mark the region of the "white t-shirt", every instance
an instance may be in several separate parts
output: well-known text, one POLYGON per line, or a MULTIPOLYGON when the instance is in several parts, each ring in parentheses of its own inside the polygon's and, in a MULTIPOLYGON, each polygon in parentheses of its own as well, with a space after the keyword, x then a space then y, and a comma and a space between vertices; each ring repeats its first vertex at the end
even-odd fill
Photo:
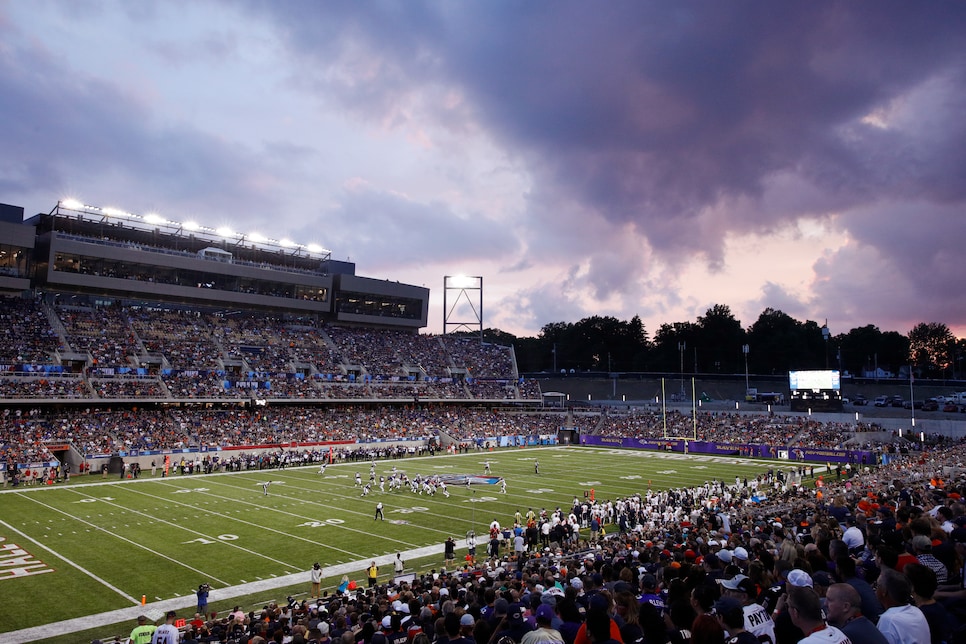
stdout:
POLYGON ((798 644, 853 644, 849 638, 840 630, 835 627, 827 624, 822 630, 814 632, 799 640, 798 644))
POLYGON ((744 625, 746 630, 751 632, 757 636, 767 635, 772 643, 776 642, 774 623, 766 608, 759 604, 755 603, 751 603, 743 607, 744 615, 744 625))
POLYGON ((880 631, 891 644, 930 644, 930 631, 927 620, 919 608, 912 605, 890 607, 880 616, 877 626, 880 631))
POLYGON ((180 641, 180 632, 175 626, 166 623, 158 627, 155 631, 151 640, 151 644, 178 644, 180 641))

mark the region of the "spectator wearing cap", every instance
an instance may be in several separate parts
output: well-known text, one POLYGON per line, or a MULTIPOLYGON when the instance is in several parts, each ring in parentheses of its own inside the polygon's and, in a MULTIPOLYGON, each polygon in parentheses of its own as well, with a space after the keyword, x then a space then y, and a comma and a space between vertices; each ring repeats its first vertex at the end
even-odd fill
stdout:
POLYGON ((812 585, 813 588, 819 596, 822 602, 823 609, 826 609, 826 600, 828 588, 832 585, 833 581, 830 574, 823 570, 819 570, 811 575, 813 584, 812 585))
POLYGON ((646 573, 641 578, 641 582, 642 592, 638 599, 640 604, 648 603, 652 605, 663 615, 666 608, 664 600, 660 594, 659 589, 659 585, 656 576, 650 573, 646 573))
POLYGON ((475 639, 473 635, 474 631, 475 631, 476 621, 473 615, 467 612, 462 614, 460 617, 460 635, 462 638, 475 643, 475 639))
POLYGON ((758 601, 771 613, 777 611, 779 601, 784 595, 786 591, 787 577, 788 573, 793 569, 793 565, 790 561, 782 559, 777 559, 774 563, 772 570, 774 581, 771 585, 760 594, 758 601))
POLYGON ((745 629, 751 632, 757 637, 766 636, 771 642, 775 642, 774 622, 766 609, 754 601, 757 594, 757 589, 753 581, 745 575, 739 574, 733 578, 720 582, 724 596, 735 598, 742 603, 745 620, 745 629))
POLYGON ((749 561, 749 554, 746 548, 742 546, 737 546, 733 552, 733 562, 741 568, 742 572, 747 572, 749 561))
POLYGON ((827 592, 826 610, 828 621, 847 635, 852 642, 863 644, 889 644, 884 635, 877 629, 875 624, 861 613, 861 599, 854 587, 844 583, 837 583, 829 586, 827 592))
POLYGON ((151 644, 162 644, 175 643, 180 641, 180 636, 179 629, 173 625, 178 617, 175 611, 167 611, 165 619, 165 623, 157 627, 151 638, 151 644))
POLYGON ((463 626, 462 617, 455 612, 449 612, 443 619, 443 628, 446 635, 448 644, 475 644, 474 640, 464 637, 463 632, 463 626))
POLYGON ((714 612, 724 630, 728 633, 728 644, 759 644, 759 638, 754 634, 747 630, 744 615, 743 604, 739 599, 729 596, 725 596, 715 602, 714 607, 714 612))
POLYGON ((792 586, 788 589, 788 603, 787 607, 793 623, 806 635, 798 641, 802 644, 851 644, 850 639, 840 630, 834 626, 828 624, 824 619, 819 598, 812 588, 807 586, 792 586))
POLYGON ((509 606, 508 611, 501 623, 497 627, 494 632, 491 642, 498 642, 505 637, 508 637, 518 644, 522 641, 523 636, 532 629, 531 625, 527 622, 524 616, 524 606, 519 603, 514 603, 509 606))
POLYGON ((786 582, 783 586, 783 592, 779 597, 772 615, 773 621, 775 622, 776 644, 793 644, 800 641, 804 636, 802 630, 795 624, 790 613, 787 608, 789 593, 793 588, 812 588, 813 584, 811 576, 802 569, 794 569, 782 572, 786 582))
POLYGON ((875 591, 877 597, 885 609, 877 623, 877 627, 890 644, 927 644, 931 641, 928 623, 922 611, 909 603, 912 588, 908 578, 897 571, 885 568, 880 573, 875 591))
POLYGON ((509 603, 507 599, 503 597, 499 597, 494 600, 493 609, 486 618, 490 623, 493 632, 496 632, 496 628, 502 623, 504 622, 509 611, 509 603))
POLYGON ((130 635, 130 640, 131 644, 150 644, 153 634, 157 627, 152 622, 151 624, 146 616, 142 615, 137 618, 137 625, 132 631, 130 635))
POLYGON ((705 582, 710 587, 715 587, 717 581, 723 577, 723 571, 718 553, 710 552, 702 558, 701 564, 705 572, 705 582))
POLYGON ((919 563, 931 569, 935 573, 938 584, 944 584, 948 582, 948 570, 945 565, 933 555, 933 548, 931 539, 925 535, 917 535, 912 538, 911 543, 914 553, 919 563))
POLYGON ((550 604, 542 603, 536 608, 536 628, 524 634, 521 640, 521 644, 563 644, 564 640, 560 632, 552 627, 552 622, 555 616, 554 608, 550 604))

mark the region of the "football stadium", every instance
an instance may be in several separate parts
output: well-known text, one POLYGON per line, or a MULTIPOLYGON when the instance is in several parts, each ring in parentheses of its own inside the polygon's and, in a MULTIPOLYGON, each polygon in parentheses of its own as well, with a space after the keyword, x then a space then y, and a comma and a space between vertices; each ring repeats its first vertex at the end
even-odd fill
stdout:
POLYGON ((794 641, 796 627, 774 588, 848 586, 862 589, 862 613, 872 618, 896 605, 890 592, 944 608, 950 642, 962 635, 966 479, 962 475, 963 448, 940 431, 903 432, 847 414, 775 409, 770 405, 697 405, 698 401, 654 399, 617 405, 577 405, 518 371, 513 348, 484 342, 472 334, 426 335, 429 289, 357 275, 355 264, 333 260, 326 249, 70 202, 60 202, 48 213, 25 218, 22 207, 0 206, 0 314, 4 339, 0 346, 0 477, 0 583, 7 606, 0 620, 0 642, 148 641, 157 628, 175 628, 184 642, 365 642, 473 638, 477 643, 515 641, 550 625, 572 643, 585 616, 608 610, 625 640, 662 642, 710 614, 720 597, 744 599, 765 610, 755 633, 773 642, 794 641))

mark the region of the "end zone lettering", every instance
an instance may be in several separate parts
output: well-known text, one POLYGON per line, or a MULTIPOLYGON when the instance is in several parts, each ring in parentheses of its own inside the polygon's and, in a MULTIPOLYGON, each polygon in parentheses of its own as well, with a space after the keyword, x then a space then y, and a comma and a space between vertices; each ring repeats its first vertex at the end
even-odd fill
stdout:
MULTIPOLYGON (((44 563, 36 559, 25 550, 16 545, 3 543, 0 547, 0 581, 10 579, 52 572, 55 570, 46 567, 44 563)), ((0 543, 5 542, 6 537, 0 537, 0 543)))

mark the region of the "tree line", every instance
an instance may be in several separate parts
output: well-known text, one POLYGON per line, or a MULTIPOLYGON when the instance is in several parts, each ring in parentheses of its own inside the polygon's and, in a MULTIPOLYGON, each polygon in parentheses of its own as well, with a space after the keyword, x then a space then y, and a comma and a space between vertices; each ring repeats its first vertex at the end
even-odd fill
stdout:
POLYGON ((855 328, 844 333, 832 334, 815 320, 799 321, 777 309, 766 308, 751 326, 743 328, 727 305, 716 304, 693 322, 663 323, 651 337, 638 315, 628 321, 606 316, 592 316, 573 322, 554 322, 545 325, 536 337, 518 337, 497 329, 484 329, 484 341, 515 346, 519 372, 652 372, 706 374, 739 374, 748 373, 782 375, 792 370, 836 369, 857 376, 873 372, 908 377, 910 369, 917 378, 952 379, 962 377, 966 355, 966 339, 956 338, 944 323, 919 323, 905 335, 892 331, 882 331, 873 324, 855 328))

